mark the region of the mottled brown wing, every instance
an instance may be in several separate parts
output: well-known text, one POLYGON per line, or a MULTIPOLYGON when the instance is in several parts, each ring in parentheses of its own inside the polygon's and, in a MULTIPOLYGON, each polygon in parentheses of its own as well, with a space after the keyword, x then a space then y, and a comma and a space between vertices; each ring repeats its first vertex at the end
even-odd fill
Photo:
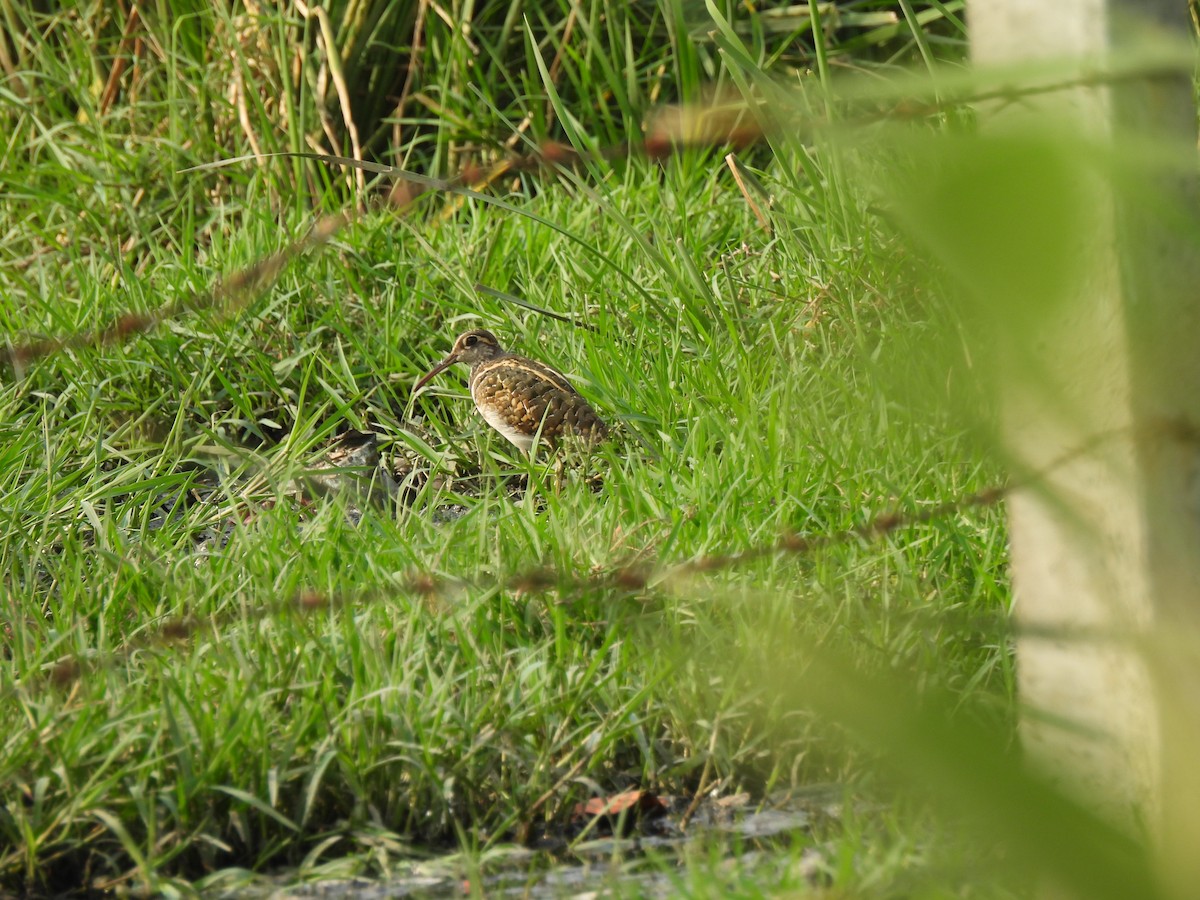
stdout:
POLYGON ((502 422, 516 434, 532 436, 541 428, 543 437, 553 441, 564 435, 580 435, 591 441, 598 441, 607 436, 607 428, 583 397, 579 395, 562 375, 549 368, 522 358, 507 358, 480 366, 472 379, 471 391, 476 403, 489 419, 502 422))

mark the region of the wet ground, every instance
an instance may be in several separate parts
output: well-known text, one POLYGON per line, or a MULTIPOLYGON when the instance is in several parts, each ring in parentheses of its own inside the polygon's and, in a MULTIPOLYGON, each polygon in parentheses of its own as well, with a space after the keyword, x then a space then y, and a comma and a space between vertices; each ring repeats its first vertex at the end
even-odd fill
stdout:
POLYGON ((679 895, 683 857, 699 850, 711 866, 737 866, 741 878, 753 880, 758 872, 764 884, 777 883, 786 864, 788 878, 819 885, 827 881, 830 864, 812 834, 815 825, 840 821, 847 792, 843 786, 823 783, 757 804, 746 794, 707 799, 692 809, 687 798, 660 797, 640 792, 635 805, 612 816, 602 807, 615 809, 624 803, 617 798, 594 798, 591 811, 580 806, 564 834, 540 836, 528 847, 502 846, 471 859, 460 852, 412 862, 404 875, 378 880, 362 878, 299 882, 294 875, 282 875, 252 892, 254 896, 319 900, 388 900, 408 897, 441 898, 468 896, 554 898, 616 893, 653 897, 679 895))

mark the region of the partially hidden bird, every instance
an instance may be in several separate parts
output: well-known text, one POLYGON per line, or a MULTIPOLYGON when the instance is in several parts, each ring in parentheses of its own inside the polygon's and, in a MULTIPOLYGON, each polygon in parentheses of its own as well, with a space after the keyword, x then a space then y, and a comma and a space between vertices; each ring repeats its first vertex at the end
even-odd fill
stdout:
POLYGON ((469 388, 477 409, 489 425, 522 451, 528 452, 539 437, 552 446, 560 444, 563 438, 575 437, 592 446, 608 437, 608 428, 589 404, 572 386, 565 376, 550 366, 504 350, 491 332, 481 329, 468 331, 457 337, 449 354, 414 385, 414 395, 439 373, 458 362, 470 366, 469 388))

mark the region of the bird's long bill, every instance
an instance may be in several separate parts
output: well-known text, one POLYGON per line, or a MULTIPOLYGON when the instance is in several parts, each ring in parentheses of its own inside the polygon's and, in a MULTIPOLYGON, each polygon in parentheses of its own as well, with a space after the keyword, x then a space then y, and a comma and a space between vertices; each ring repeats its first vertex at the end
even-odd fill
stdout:
POLYGON ((448 355, 416 383, 413 389, 414 394, 421 390, 431 379, 458 361, 457 355, 453 353, 448 355))

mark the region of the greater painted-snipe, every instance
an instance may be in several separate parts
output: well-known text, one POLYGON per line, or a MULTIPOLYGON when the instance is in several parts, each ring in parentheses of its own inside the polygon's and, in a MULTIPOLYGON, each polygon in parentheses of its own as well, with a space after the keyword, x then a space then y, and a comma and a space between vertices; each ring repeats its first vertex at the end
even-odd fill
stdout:
POLYGON ((472 330, 458 336, 449 354, 415 384, 414 394, 445 369, 459 362, 470 366, 469 388, 477 408, 487 423, 522 451, 529 452, 538 436, 555 447, 565 437, 576 437, 590 445, 606 439, 608 428, 588 403, 560 372, 542 363, 505 351, 492 333, 486 330, 472 330))

